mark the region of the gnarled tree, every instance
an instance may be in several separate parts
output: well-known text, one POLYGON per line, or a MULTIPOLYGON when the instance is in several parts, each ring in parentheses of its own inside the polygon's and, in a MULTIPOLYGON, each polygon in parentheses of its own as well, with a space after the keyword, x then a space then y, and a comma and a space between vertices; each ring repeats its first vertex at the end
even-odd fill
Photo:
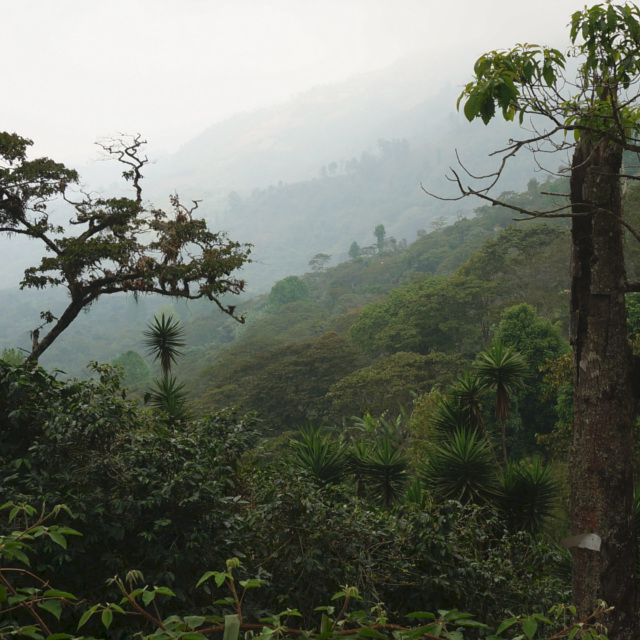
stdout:
POLYGON ((171 196, 172 214, 148 206, 142 199, 142 170, 149 161, 142 151, 145 141, 138 135, 113 140, 99 144, 103 150, 126 166, 122 176, 133 186, 134 197, 97 198, 78 190, 75 196, 70 192, 79 179, 76 172, 47 158, 27 160, 27 149, 33 142, 18 135, 0 132, 0 233, 24 235, 42 242, 47 254, 38 265, 27 269, 20 287, 41 289, 50 286, 65 286, 69 295, 68 305, 58 318, 49 311, 41 312, 43 323, 31 332, 32 346, 29 359, 34 362, 73 321, 83 309, 87 308, 102 295, 120 292, 153 293, 192 300, 202 298, 210 299, 223 311, 242 323, 243 319, 235 315, 235 306, 225 304, 221 299, 226 293, 237 294, 243 291, 245 283, 232 274, 249 259, 250 247, 229 240, 225 234, 210 232, 204 220, 194 217, 198 202, 187 208, 176 196, 171 196), (63 199, 73 212, 67 228, 52 222, 48 208, 49 203, 63 199), (72 228, 79 230, 75 234, 69 233, 72 228))
POLYGON ((574 436, 570 462, 573 534, 595 533, 601 538, 600 550, 577 547, 573 550, 573 598, 581 616, 595 610, 599 598, 616 607, 606 621, 610 637, 630 639, 638 637, 638 604, 633 499, 633 416, 639 390, 633 383, 634 362, 627 338, 625 293, 640 290, 640 283, 627 282, 623 254, 624 229, 639 241, 640 235, 623 217, 621 188, 624 180, 639 177, 625 174, 622 163, 624 151, 640 152, 640 10, 634 5, 607 4, 587 8, 572 15, 570 36, 573 45, 566 55, 555 49, 525 44, 506 51, 495 51, 482 56, 475 64, 473 81, 466 86, 460 98, 466 117, 489 123, 500 109, 505 120, 527 120, 530 130, 523 140, 512 140, 498 154, 500 168, 480 183, 462 166, 449 177, 460 188, 460 197, 474 195, 496 204, 503 204, 489 194, 508 159, 525 148, 535 152, 564 151, 571 152, 569 204, 547 211, 528 211, 513 207, 523 219, 571 216, 571 338, 574 356, 574 436), (567 70, 574 67, 569 58, 577 59, 576 75, 567 70))

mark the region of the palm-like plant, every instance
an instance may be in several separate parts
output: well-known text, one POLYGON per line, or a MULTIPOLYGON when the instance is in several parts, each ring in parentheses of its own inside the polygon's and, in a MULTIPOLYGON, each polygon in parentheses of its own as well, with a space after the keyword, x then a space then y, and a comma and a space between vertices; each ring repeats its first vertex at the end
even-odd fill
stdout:
POLYGON ((467 368, 462 375, 459 376, 457 382, 452 391, 452 397, 457 400, 460 412, 464 415, 468 416, 468 421, 472 428, 477 430, 483 434, 487 441, 494 457, 497 460, 489 435, 483 420, 481 400, 487 391, 487 387, 483 383, 481 378, 477 373, 473 373, 467 368))
POLYGON ((496 397, 495 411, 501 427, 503 458, 506 466, 507 460, 506 433, 506 421, 510 411, 512 395, 523 386, 523 378, 528 375, 528 366, 523 357, 512 348, 505 347, 503 342, 498 340, 489 348, 480 353, 475 364, 475 371, 480 380, 482 389, 495 391, 496 397))
POLYGON ((463 408, 458 400, 455 396, 435 396, 433 400, 433 410, 430 417, 431 424, 442 434, 450 434, 462 429, 468 429, 472 427, 469 414, 463 408))
POLYGON ((498 489, 497 468, 491 451, 486 440, 478 436, 478 432, 462 428, 445 435, 443 440, 428 457, 421 470, 421 474, 426 486, 432 490, 436 497, 442 500, 457 500, 464 504, 469 503, 483 504, 492 501, 495 497, 498 489))
POLYGON ((509 528, 515 531, 526 531, 530 533, 540 533, 544 530, 552 516, 559 496, 559 486, 553 477, 551 467, 543 464, 538 456, 531 461, 508 465, 501 475, 501 488, 497 503, 503 513, 509 528))
POLYGON ((378 440, 372 448, 363 443, 354 446, 352 450, 352 468, 358 479, 364 482, 367 493, 386 508, 388 508, 403 495, 407 479, 407 473, 409 466, 409 457, 389 436, 378 440))
POLYGON ((182 354, 181 348, 186 344, 183 339, 185 332, 178 320, 171 316, 168 317, 163 313, 160 318, 155 317, 153 323, 149 324, 143 334, 145 338, 144 343, 148 350, 147 353, 154 356, 154 362, 159 359, 164 376, 168 376, 172 365, 176 362, 177 356, 182 354))
POLYGON ((178 420, 182 420, 188 417, 187 404, 187 394, 184 390, 186 384, 177 382, 176 377, 165 375, 161 378, 155 379, 153 383, 153 389, 145 394, 145 402, 147 402, 157 409, 166 413, 171 423, 178 420))
POLYGON ((485 427, 482 415, 481 398, 485 395, 486 391, 479 376, 466 369, 463 374, 458 377, 456 385, 452 388, 452 396, 458 401, 461 411, 468 415, 472 428, 476 429, 486 435, 485 427))
POLYGON ((290 445, 294 455, 294 460, 297 465, 305 469, 319 482, 324 485, 341 483, 350 471, 349 462, 345 445, 331 438, 328 434, 322 433, 320 429, 313 427, 304 430, 300 430, 299 439, 291 441, 290 445))

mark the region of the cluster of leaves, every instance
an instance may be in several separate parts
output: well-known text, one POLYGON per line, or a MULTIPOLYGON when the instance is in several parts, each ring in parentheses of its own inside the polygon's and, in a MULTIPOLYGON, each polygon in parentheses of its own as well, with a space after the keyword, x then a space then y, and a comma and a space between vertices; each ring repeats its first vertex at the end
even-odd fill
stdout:
POLYGON ((257 424, 255 416, 241 416, 230 410, 217 412, 197 421, 171 424, 156 418, 125 397, 118 372, 106 366, 94 366, 98 380, 64 382, 36 367, 13 367, 0 362, 0 441, 4 453, 0 466, 0 500, 18 500, 32 503, 69 504, 75 518, 67 515, 65 523, 84 529, 86 535, 71 549, 62 552, 57 545, 44 544, 37 561, 41 567, 55 567, 58 577, 83 598, 100 592, 105 579, 134 566, 142 570, 153 582, 174 585, 182 602, 189 599, 187 586, 197 573, 204 558, 229 555, 225 534, 234 524, 234 516, 228 507, 236 499, 235 480, 237 459, 255 441, 257 424), (81 576, 75 567, 84 567, 81 576))
MULTIPOLYGON (((331 598, 332 604, 314 607, 312 623, 304 629, 288 625, 303 616, 296 608, 288 608, 276 614, 256 616, 260 623, 249 621, 243 616, 246 593, 263 585, 265 580, 251 578, 238 581, 235 575, 242 565, 237 557, 227 560, 225 571, 208 571, 197 581, 196 588, 203 586, 214 598, 211 612, 201 615, 162 614, 160 609, 166 609, 167 598, 176 598, 174 591, 164 586, 136 585, 145 579, 139 570, 129 571, 123 580, 117 576, 107 581, 119 590, 119 600, 95 604, 79 603, 73 593, 52 588, 49 583, 31 570, 28 554, 33 551, 32 543, 49 537, 66 549, 68 535, 78 535, 77 531, 50 525, 46 522, 67 507, 61 506, 37 517, 34 507, 11 503, 4 504, 0 511, 10 509, 9 521, 22 520, 23 528, 8 535, 0 535, 0 608, 3 614, 0 630, 2 637, 29 638, 33 640, 77 640, 79 630, 93 626, 98 636, 128 629, 135 630, 146 640, 202 640, 220 633, 227 640, 237 640, 243 631, 246 637, 268 640, 293 637, 324 638, 368 638, 410 640, 426 637, 462 640, 468 632, 473 638, 478 630, 485 636, 490 627, 457 609, 439 610, 437 614, 422 611, 406 614, 409 624, 404 626, 391 622, 384 605, 378 603, 368 610, 358 607, 363 599, 356 587, 343 585, 331 598), (215 589, 226 588, 231 595, 215 599, 215 591, 209 587, 211 581, 215 583, 215 589), (70 633, 59 633, 66 621, 70 633), (92 624, 99 616, 100 624, 92 624)), ((528 640, 546 637, 572 639, 579 631, 597 640, 606 640, 597 621, 610 611, 604 605, 585 619, 566 625, 567 612, 575 617, 574 608, 557 605, 550 608, 546 616, 540 613, 513 615, 500 623, 490 638, 497 640, 509 629, 520 628, 528 640)))

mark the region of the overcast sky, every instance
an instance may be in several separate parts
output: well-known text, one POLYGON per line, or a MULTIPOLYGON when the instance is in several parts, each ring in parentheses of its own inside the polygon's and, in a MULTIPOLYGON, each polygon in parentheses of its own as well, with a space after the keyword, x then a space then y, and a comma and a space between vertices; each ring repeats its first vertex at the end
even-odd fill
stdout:
MULTIPOLYGON (((471 64, 485 50, 510 46, 517 42, 535 42, 564 47, 568 42, 567 24, 571 13, 585 5, 578 0, 448 0, 289 0, 0 0, 3 33, 0 39, 1 96, 0 101, 0 127, 36 140, 36 151, 73 165, 83 163, 97 155, 92 143, 99 137, 121 132, 141 132, 152 144, 155 154, 172 151, 210 125, 234 113, 287 100, 314 85, 345 80, 355 74, 383 67, 403 56, 424 48, 432 52, 433 64, 446 67, 454 45, 471 64)), ((468 74, 451 80, 462 84, 469 80, 468 74)))

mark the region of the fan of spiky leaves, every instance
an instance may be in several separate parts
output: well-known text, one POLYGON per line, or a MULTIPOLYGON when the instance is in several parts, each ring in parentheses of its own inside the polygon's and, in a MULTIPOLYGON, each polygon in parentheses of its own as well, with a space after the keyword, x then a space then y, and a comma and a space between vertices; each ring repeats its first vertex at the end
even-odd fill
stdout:
POLYGON ((313 477, 323 485, 334 484, 340 484, 346 477, 350 471, 349 461, 346 446, 342 443, 331 438, 328 434, 324 433, 318 428, 311 426, 299 432, 297 440, 292 440, 290 446, 294 455, 294 462, 300 467, 307 470, 313 477))
POLYGON ((159 359, 162 370, 165 377, 169 374, 172 365, 176 362, 177 356, 183 354, 181 350, 185 345, 184 337, 185 331, 180 325, 179 321, 172 316, 167 317, 163 312, 160 318, 155 317, 153 323, 149 324, 143 334, 145 338, 144 344, 147 348, 147 353, 154 356, 154 362, 159 359))
POLYGON ((404 495, 409 465, 409 458, 406 452, 390 437, 385 437, 376 441, 373 446, 363 442, 355 443, 351 451, 351 468, 358 480, 358 487, 363 486, 368 496, 388 509, 404 495))
POLYGON ((449 396, 439 396, 435 395, 433 402, 433 410, 430 417, 430 422, 437 430, 442 435, 451 434, 461 429, 472 429, 473 426, 469 412, 463 408, 461 403, 455 395, 449 396))
POLYGON ((471 427, 486 435, 486 432, 482 415, 481 398, 485 395, 486 390, 479 376, 466 369, 463 374, 459 376, 456 384, 452 390, 452 396, 458 403, 458 410, 464 415, 466 415, 471 427))
POLYGON ((483 390, 493 390, 496 394, 496 416, 500 422, 505 422, 510 409, 510 397, 523 386, 523 378, 527 376, 529 372, 527 364, 523 357, 511 347, 505 347, 502 341, 498 340, 490 348, 486 349, 478 355, 474 368, 476 373, 480 380, 483 390))
POLYGON ((478 435, 477 431, 459 428, 452 433, 445 434, 443 439, 431 453, 421 468, 421 475, 427 488, 431 490, 438 500, 457 500, 464 504, 470 503, 481 504, 491 502, 495 499, 499 486, 497 475, 497 466, 486 439, 478 435))
POLYGON ((533 534, 543 532, 551 521, 559 496, 559 486, 553 476, 550 465, 544 465, 538 456, 531 460, 518 463, 509 463, 502 473, 500 478, 501 488, 497 503, 509 528, 514 531, 526 531, 533 534))
POLYGON ((523 385, 523 378, 529 374, 528 365, 522 356, 511 347, 506 348, 502 341, 498 340, 491 347, 486 349, 478 355, 474 368, 481 383, 481 390, 494 390, 496 395, 495 406, 496 415, 501 427, 501 434, 504 464, 507 465, 506 427, 506 422, 511 406, 511 398, 523 385))
POLYGON ((188 418, 187 399, 189 395, 185 392, 185 383, 178 383, 176 377, 165 375, 160 378, 153 381, 153 389, 145 394, 145 402, 149 403, 157 409, 166 413, 171 423, 188 418))

